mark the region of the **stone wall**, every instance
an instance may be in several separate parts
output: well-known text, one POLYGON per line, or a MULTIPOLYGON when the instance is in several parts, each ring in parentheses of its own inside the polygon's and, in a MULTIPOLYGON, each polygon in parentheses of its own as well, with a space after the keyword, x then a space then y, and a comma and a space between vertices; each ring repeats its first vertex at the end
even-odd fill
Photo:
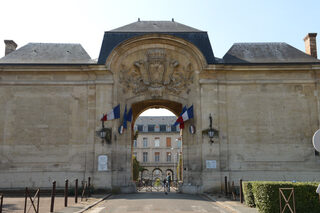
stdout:
MULTIPOLYGON (((1 71, 0 92, 0 162, 0 188, 49 187, 53 180, 57 180, 57 187, 63 187, 64 179, 68 178, 72 181, 77 178, 83 180, 90 176, 101 186, 110 186, 110 182, 100 181, 99 173, 94 173, 95 169, 96 158, 102 151, 99 146, 99 151, 95 151, 95 140, 94 131, 99 122, 96 125, 96 85, 91 82, 91 73, 95 71, 87 67, 87 72, 81 72, 82 67, 29 67, 15 67, 9 66, 5 71, 1 71)), ((103 97, 113 87, 107 86, 105 81, 98 87, 103 87, 104 92, 103 97)))
POLYGON ((207 73, 206 78, 201 79, 202 87, 203 125, 208 126, 208 116, 211 112, 214 116, 214 127, 220 131, 220 136, 216 144, 208 145, 208 141, 203 141, 204 151, 203 158, 217 159, 218 168, 210 172, 204 171, 204 188, 220 188, 216 180, 220 180, 223 188, 224 175, 237 184, 240 179, 249 180, 316 181, 319 177, 319 156, 315 156, 312 140, 313 133, 319 128, 318 98, 317 83, 315 72, 311 66, 245 67, 235 66, 231 67, 222 67, 213 73, 207 73), (217 177, 220 172, 220 178, 217 177))

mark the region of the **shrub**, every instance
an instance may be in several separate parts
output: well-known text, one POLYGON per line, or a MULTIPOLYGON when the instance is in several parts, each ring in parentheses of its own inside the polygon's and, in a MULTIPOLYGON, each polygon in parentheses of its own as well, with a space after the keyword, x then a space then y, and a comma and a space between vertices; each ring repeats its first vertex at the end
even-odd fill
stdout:
MULTIPOLYGON (((297 183, 287 182, 282 182, 260 181, 251 181, 253 195, 256 206, 261 213, 276 213, 280 212, 279 195, 279 188, 294 188, 295 196, 295 202, 296 212, 302 212, 315 213, 320 212, 320 205, 318 196, 319 195, 315 193, 318 183, 302 182, 297 183)), ((285 197, 288 197, 289 193, 287 193, 285 197)), ((283 207, 285 203, 283 199, 283 207)), ((289 212, 288 210, 284 213, 289 212)))
POLYGON ((120 194, 121 190, 120 187, 115 186, 111 189, 111 193, 114 194, 120 194))
POLYGON ((252 190, 252 186, 251 182, 244 181, 242 184, 243 186, 243 193, 245 202, 247 206, 251 207, 255 207, 254 197, 253 194, 252 190))

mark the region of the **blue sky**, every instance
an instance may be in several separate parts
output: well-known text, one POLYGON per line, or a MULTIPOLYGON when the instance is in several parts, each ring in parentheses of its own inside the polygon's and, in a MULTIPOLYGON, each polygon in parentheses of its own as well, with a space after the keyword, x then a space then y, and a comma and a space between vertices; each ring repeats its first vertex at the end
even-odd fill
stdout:
MULTIPOLYGON (((0 58, 4 55, 3 39, 13 39, 20 47, 30 42, 81 43, 93 59, 98 57, 104 32, 136 21, 139 17, 143 20, 169 20, 173 17, 176 21, 208 32, 215 57, 222 57, 235 42, 286 42, 304 52, 304 45, 303 38, 309 32, 320 33, 320 0, 314 0, 199 0, 195 1, 187 0, 126 0, 91 0, 87 1, 81 0, 12 0, 8 1, 2 0, 0 4, 0 58)), ((318 53, 320 43, 318 38, 318 53)))

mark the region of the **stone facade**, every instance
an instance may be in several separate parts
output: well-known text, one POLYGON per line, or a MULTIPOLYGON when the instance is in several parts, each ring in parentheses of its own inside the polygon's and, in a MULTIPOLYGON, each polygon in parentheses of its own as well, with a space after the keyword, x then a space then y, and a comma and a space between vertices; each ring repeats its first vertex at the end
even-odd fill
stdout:
POLYGON ((5 58, 18 51, 14 51, 0 61, 0 188, 50 187, 53 180, 57 180, 57 187, 63 187, 64 179, 84 179, 90 176, 95 188, 111 188, 118 187, 124 192, 133 191, 131 162, 133 131, 129 128, 121 136, 117 131, 123 120, 119 119, 105 122, 106 127, 112 129, 112 143, 104 143, 94 133, 101 128, 100 118, 102 114, 108 112, 120 102, 122 114, 126 103, 133 108, 133 123, 141 112, 151 107, 161 107, 169 109, 178 116, 183 106, 194 106, 194 118, 185 123, 185 128, 182 132, 183 150, 183 184, 180 191, 194 193, 209 191, 220 191, 223 187, 224 176, 238 184, 240 177, 244 180, 279 180, 314 181, 320 178, 320 157, 316 154, 312 144, 312 135, 319 127, 320 103, 319 94, 320 62, 303 55, 305 62, 295 58, 290 58, 290 63, 276 61, 265 63, 250 62, 254 54, 246 54, 247 63, 230 63, 216 59, 214 63, 208 62, 208 56, 202 48, 187 40, 194 35, 187 37, 160 32, 134 36, 120 43, 106 56, 103 64, 87 63, 40 63, 16 62, 6 63, 5 58), (204 131, 209 127, 209 113, 213 114, 213 126, 219 132, 212 145, 204 131), (108 155, 107 171, 98 171, 98 159, 100 155, 108 155), (188 132, 191 124, 195 126, 195 134, 188 132), (209 166, 208 162, 216 162, 214 166, 209 166))

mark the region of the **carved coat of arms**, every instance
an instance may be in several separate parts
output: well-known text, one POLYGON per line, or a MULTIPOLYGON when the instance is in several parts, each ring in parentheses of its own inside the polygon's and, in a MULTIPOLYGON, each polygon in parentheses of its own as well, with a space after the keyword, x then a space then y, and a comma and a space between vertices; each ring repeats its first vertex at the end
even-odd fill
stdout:
POLYGON ((134 62, 131 67, 125 67, 123 64, 120 73, 120 83, 123 85, 124 93, 131 89, 134 94, 139 94, 143 93, 148 92, 154 97, 162 96, 163 93, 166 89, 166 92, 174 94, 179 94, 183 91, 187 91, 187 87, 192 83, 193 79, 193 74, 192 67, 190 63, 186 66, 180 65, 178 61, 173 59, 167 58, 166 53, 164 49, 151 49, 146 52, 146 59, 137 61, 134 62))

